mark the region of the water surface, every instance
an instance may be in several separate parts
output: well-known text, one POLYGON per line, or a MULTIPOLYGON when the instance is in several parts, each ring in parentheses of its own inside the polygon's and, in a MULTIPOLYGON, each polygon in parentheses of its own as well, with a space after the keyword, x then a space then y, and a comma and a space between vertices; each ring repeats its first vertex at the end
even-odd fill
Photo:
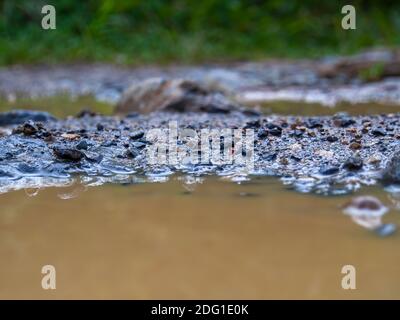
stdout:
MULTIPOLYGON (((322 197, 290 191, 276 178, 263 178, 240 184, 209 177, 202 183, 186 185, 176 178, 166 183, 150 183, 130 185, 106 185, 86 188, 77 185, 66 188, 49 188, 41 190, 21 190, 0 195, 0 298, 67 298, 192 299, 341 298, 348 299, 371 298, 400 298, 400 233, 383 239, 353 223, 338 207, 351 197, 322 197), (41 287, 41 267, 47 264, 55 265, 57 273, 57 289, 45 291, 41 287), (343 290, 341 286, 341 267, 350 264, 357 269, 356 290, 343 290)), ((359 193, 378 196, 385 204, 390 204, 389 194, 377 187, 365 187, 359 193)), ((399 211, 392 210, 384 217, 385 221, 400 223, 399 211)))

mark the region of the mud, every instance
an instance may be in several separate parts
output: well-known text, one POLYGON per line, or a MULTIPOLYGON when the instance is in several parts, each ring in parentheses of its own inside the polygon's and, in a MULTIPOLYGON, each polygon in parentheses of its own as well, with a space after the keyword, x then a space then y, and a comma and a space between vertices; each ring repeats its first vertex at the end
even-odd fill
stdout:
MULTIPOLYGON (((398 182, 400 169, 397 153, 400 139, 399 114, 360 116, 351 116, 341 113, 334 116, 308 117, 294 116, 262 116, 248 115, 242 112, 232 112, 228 114, 155 112, 145 115, 131 114, 124 117, 95 115, 89 112, 83 112, 77 117, 72 117, 62 120, 53 120, 42 123, 31 121, 18 125, 3 126, 0 141, 0 193, 23 188, 32 188, 71 183, 75 179, 80 179, 84 183, 95 185, 111 182, 128 184, 146 181, 166 181, 172 174, 179 174, 192 178, 214 174, 238 182, 256 179, 260 176, 278 176, 287 187, 302 192, 314 192, 320 194, 342 194, 351 192, 365 185, 398 182), (253 129, 255 133, 254 152, 254 168, 247 170, 240 165, 188 164, 184 163, 155 165, 148 162, 147 152, 152 143, 146 137, 149 130, 155 128, 168 129, 168 121, 177 121, 178 130, 188 128, 196 130, 207 129, 253 129)), ((176 143, 184 148, 189 141, 182 139, 176 143)))
POLYGON ((400 89, 399 54, 390 50, 383 49, 370 51, 349 57, 330 57, 314 60, 271 60, 256 62, 241 62, 226 64, 212 64, 192 66, 175 66, 131 67, 102 64, 83 64, 48 66, 17 66, 0 68, 0 96, 9 101, 14 101, 22 97, 33 98, 53 96, 66 93, 74 97, 93 95, 97 100, 114 103, 120 99, 123 92, 133 84, 141 83, 145 79, 156 77, 175 79, 182 78, 197 81, 210 86, 216 86, 232 92, 241 103, 259 103, 277 101, 285 101, 315 103, 331 107, 343 103, 376 103, 400 105, 400 89), (371 72, 378 68, 378 72, 371 72))

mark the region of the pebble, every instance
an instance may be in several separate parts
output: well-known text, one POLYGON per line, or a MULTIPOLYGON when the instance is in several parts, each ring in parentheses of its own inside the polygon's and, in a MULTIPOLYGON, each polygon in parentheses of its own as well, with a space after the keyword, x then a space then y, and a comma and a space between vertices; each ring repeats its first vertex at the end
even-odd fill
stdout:
POLYGON ((75 161, 80 161, 84 156, 83 152, 79 151, 80 150, 70 148, 62 147, 54 147, 53 150, 56 156, 61 159, 75 161))
POLYGON ((88 148, 88 144, 86 140, 83 140, 79 141, 76 145, 76 149, 81 150, 87 150, 88 148))
POLYGON ((372 135, 377 136, 384 136, 386 135, 386 131, 382 128, 375 128, 377 129, 373 129, 371 132, 372 135))
POLYGON ((396 151, 392 156, 388 162, 385 169, 384 168, 383 177, 385 181, 389 182, 400 183, 400 151, 396 151))
POLYGON ((359 150, 363 147, 362 146, 359 142, 352 142, 351 144, 350 142, 349 148, 353 150, 359 150))
POLYGON ((335 136, 328 136, 327 139, 328 142, 334 142, 338 141, 338 138, 335 136))
POLYGON ((143 137, 145 133, 144 131, 140 130, 136 131, 133 132, 129 135, 130 139, 135 140, 137 140, 143 137))
POLYGON ((349 170, 352 171, 360 170, 363 166, 363 161, 359 155, 352 155, 344 164, 344 168, 349 170))
POLYGON ((134 148, 138 149, 142 149, 146 147, 146 143, 138 141, 137 142, 133 142, 132 145, 134 148))
POLYGON ((335 174, 339 172, 339 167, 335 166, 326 165, 328 166, 324 166, 320 168, 320 173, 324 175, 331 175, 335 174))
POLYGON ((387 224, 382 224, 382 225, 374 229, 374 231, 378 236, 383 237, 389 236, 394 234, 396 232, 397 228, 397 227, 395 224, 391 223, 385 223, 387 224))

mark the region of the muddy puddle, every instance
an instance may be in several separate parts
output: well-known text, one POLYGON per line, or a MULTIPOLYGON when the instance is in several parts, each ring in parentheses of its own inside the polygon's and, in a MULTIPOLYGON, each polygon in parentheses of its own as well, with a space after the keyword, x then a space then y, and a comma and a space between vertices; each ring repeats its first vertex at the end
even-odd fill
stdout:
MULTIPOLYGON (((400 232, 383 238, 356 224, 342 212, 341 206, 357 195, 373 195, 391 209, 383 218, 384 222, 400 225, 399 199, 380 186, 365 186, 353 194, 333 197, 295 192, 277 178, 257 178, 237 183, 213 176, 187 180, 174 176, 153 182, 124 184, 118 183, 87 186, 75 184, 68 187, 27 189, 0 194, 0 298, 47 299, 67 298, 110 299, 312 299, 342 298, 346 299, 377 298, 400 299, 400 232), (43 290, 41 269, 45 265, 52 265, 57 269, 57 290, 43 290), (350 264, 356 268, 356 290, 342 289, 342 267, 350 264)), ((75 98, 61 96, 34 100, 0 101, 0 111, 19 109, 46 110, 61 118, 75 114, 84 107, 105 114, 111 114, 111 105, 98 102, 90 96, 75 98)), ((356 105, 344 104, 331 108, 315 105, 276 102, 260 105, 265 114, 329 115, 344 111, 352 115, 395 113, 400 111, 398 106, 370 104, 356 105)))
MULTIPOLYGON (((150 183, 131 185, 107 185, 85 188, 79 185, 66 188, 49 188, 41 190, 23 190, 0 195, 0 298, 78 298, 191 299, 338 298, 350 299, 367 298, 400 298, 400 268, 400 234, 381 238, 357 225, 341 212, 340 205, 349 200, 350 196, 332 197, 320 197, 310 194, 306 195, 288 190, 277 178, 263 178, 239 184, 210 177, 195 184, 184 184, 177 177, 165 183, 150 183), (48 264, 56 268, 57 290, 42 290, 41 285, 41 267, 48 264), (341 271, 344 265, 353 265, 356 269, 356 290, 343 290, 341 284, 343 275, 341 271)), ((390 194, 378 187, 362 188, 359 194, 374 195, 387 205, 391 205, 390 194)), ((392 208, 383 220, 400 224, 400 213, 392 208)))

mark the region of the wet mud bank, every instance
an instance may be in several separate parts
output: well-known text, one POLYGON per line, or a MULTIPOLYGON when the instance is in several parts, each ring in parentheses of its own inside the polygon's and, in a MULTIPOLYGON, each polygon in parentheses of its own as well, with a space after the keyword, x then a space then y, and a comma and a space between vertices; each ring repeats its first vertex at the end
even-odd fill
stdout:
POLYGON ((319 59, 290 60, 274 59, 257 62, 240 62, 225 64, 208 64, 193 66, 153 66, 139 67, 119 66, 107 64, 85 64, 38 66, 16 66, 0 68, 0 97, 12 103, 22 97, 29 98, 47 97, 63 94, 79 97, 89 95, 93 96, 99 101, 114 103, 120 99, 122 94, 130 85, 140 83, 145 79, 157 77, 172 79, 184 78, 211 86, 215 86, 231 92, 240 103, 268 103, 276 101, 285 101, 318 104, 331 107, 344 103, 356 104, 365 103, 377 103, 389 105, 400 105, 400 55, 398 50, 380 49, 365 52, 352 56, 338 56, 319 59))
MULTIPOLYGON (((26 188, 65 185, 78 177, 86 185, 98 185, 109 182, 128 184, 133 183, 166 181, 170 175, 179 174, 189 179, 210 175, 218 175, 237 182, 252 180, 260 176, 277 176, 289 187, 301 192, 313 192, 321 194, 342 194, 354 191, 363 185, 400 183, 400 162, 399 147, 400 137, 399 114, 352 116, 340 113, 333 116, 317 116, 313 117, 245 114, 242 110, 227 113, 175 112, 155 112, 145 115, 134 113, 123 116, 103 116, 88 112, 64 119, 57 119, 46 113, 27 112, 31 118, 39 117, 41 121, 26 120, 26 111, 0 114, 0 192, 26 188), (254 133, 253 152, 254 166, 250 167, 233 162, 221 164, 184 161, 154 163, 149 161, 148 151, 158 142, 147 133, 159 128, 167 136, 172 123, 176 124, 177 133, 189 129, 200 134, 202 129, 248 131, 254 133)), ((193 145, 199 144, 200 139, 178 134, 175 146, 189 154, 193 145)), ((196 153, 201 158, 201 150, 196 153)))

